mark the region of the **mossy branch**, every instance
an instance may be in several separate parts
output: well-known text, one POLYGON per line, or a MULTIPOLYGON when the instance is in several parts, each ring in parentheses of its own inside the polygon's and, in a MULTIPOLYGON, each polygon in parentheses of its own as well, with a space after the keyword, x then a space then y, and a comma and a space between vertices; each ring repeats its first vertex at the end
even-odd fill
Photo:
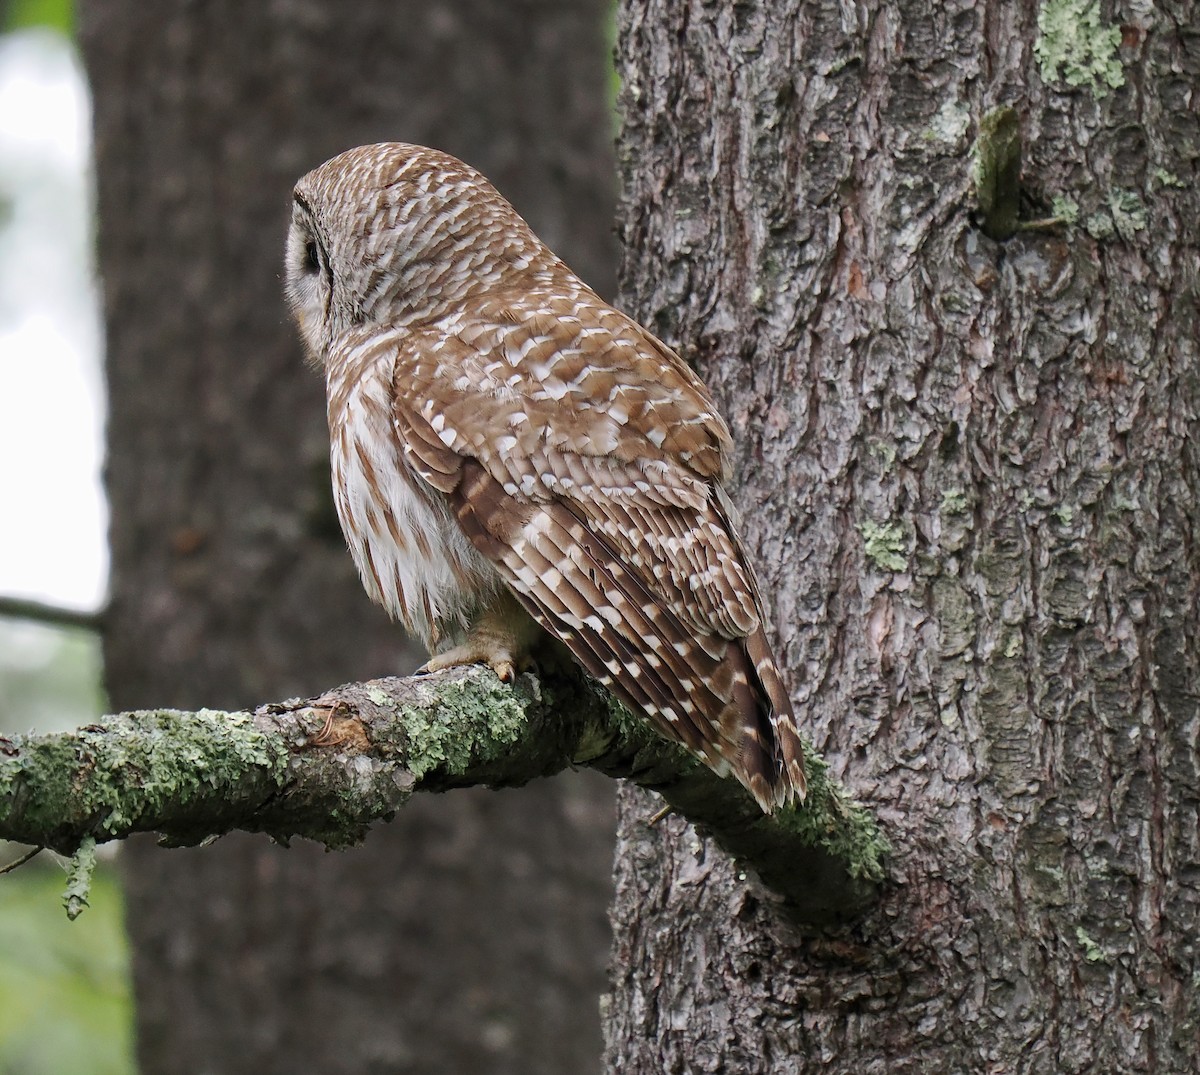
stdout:
POLYGON ((456 669, 439 675, 347 685, 315 699, 269 704, 253 712, 165 711, 126 712, 68 733, 0 738, 0 837, 72 854, 85 842, 119 839, 136 832, 154 831, 169 845, 192 845, 235 829, 267 833, 282 842, 299 835, 338 848, 359 843, 373 823, 388 819, 415 791, 441 791, 467 785, 512 786, 573 766, 586 765, 659 791, 670 806, 706 831, 781 896, 797 918, 815 925, 846 919, 867 907, 879 888, 886 845, 871 818, 829 780, 822 762, 808 762, 809 798, 803 807, 766 818, 736 782, 719 778, 680 749, 664 741, 582 677, 540 679, 525 674, 509 687, 482 669, 456 669))

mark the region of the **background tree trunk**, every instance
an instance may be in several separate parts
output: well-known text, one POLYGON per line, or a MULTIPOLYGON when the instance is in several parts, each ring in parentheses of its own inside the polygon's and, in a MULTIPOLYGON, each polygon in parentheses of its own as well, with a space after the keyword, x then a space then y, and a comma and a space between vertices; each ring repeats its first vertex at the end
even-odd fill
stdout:
POLYGON ((1104 4, 1093 28, 1078 4, 1050 1, 1037 8, 994 0, 736 4, 628 0, 619 16, 626 306, 690 359, 714 387, 738 442, 737 498, 774 612, 780 653, 807 729, 838 774, 883 820, 895 844, 892 889, 874 913, 840 934, 815 938, 777 920, 724 857, 675 818, 648 829, 646 796, 624 792, 617 873, 615 990, 607 1005, 608 1067, 615 1072, 1194 1072, 1200 1021, 1197 670, 1200 665, 1200 368, 1197 364, 1199 45, 1191 4, 1104 4), (1026 215, 1047 216, 1055 195, 1078 204, 1078 226, 1024 232, 999 245, 973 227, 969 150, 983 114, 1012 102, 1025 135, 1026 215))
MULTIPOLYGON (((105 646, 112 705, 242 706, 414 667, 418 657, 362 594, 332 512, 321 380, 303 365, 278 284, 292 184, 304 171, 353 144, 395 138, 434 143, 479 165, 523 210, 548 241, 601 289, 611 289, 615 254, 604 4, 596 0, 512 3, 283 0, 270 4, 147 5, 136 0, 83 3, 80 32, 94 92, 102 273, 108 310, 109 486, 112 508, 113 582, 105 646)), ((356 852, 328 856, 312 845, 283 850, 258 839, 227 839, 211 849, 169 852, 136 841, 125 853, 143 1072, 581 1072, 598 1069, 601 1048, 596 1006, 606 951, 612 829, 611 786, 577 777, 506 795, 466 793, 415 805, 356 852)))

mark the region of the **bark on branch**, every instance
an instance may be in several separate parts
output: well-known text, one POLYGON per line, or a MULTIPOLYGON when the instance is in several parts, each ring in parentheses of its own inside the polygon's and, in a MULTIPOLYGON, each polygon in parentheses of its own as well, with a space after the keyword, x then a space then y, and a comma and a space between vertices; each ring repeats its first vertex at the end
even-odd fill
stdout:
POLYGON ((886 843, 871 818, 828 778, 820 760, 808 762, 809 797, 804 807, 765 817, 736 782, 718 778, 676 746, 661 739, 583 678, 521 676, 509 687, 482 669, 455 669, 441 675, 350 684, 313 699, 268 704, 252 712, 159 710, 122 713, 68 733, 0 738, 0 837, 72 853, 90 836, 101 842, 153 830, 169 845, 193 845, 234 829, 265 832, 281 842, 300 835, 336 848, 360 843, 373 823, 388 819, 415 791, 442 791, 467 785, 514 786, 571 766, 586 765, 650 788, 757 874, 798 919, 816 926, 849 918, 873 901, 882 879, 886 843))

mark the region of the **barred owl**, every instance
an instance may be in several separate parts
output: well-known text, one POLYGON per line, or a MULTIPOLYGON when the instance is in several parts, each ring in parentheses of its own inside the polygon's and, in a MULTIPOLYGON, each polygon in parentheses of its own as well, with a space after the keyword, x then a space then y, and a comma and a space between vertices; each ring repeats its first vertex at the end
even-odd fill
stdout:
POLYGON ((767 813, 805 793, 804 768, 792 707, 764 632, 762 602, 725 490, 731 437, 704 384, 666 345, 598 297, 551 252, 487 180, 452 156, 419 146, 390 143, 354 148, 312 171, 296 184, 286 258, 286 292, 307 353, 325 371, 335 501, 343 529, 367 592, 434 653, 428 670, 481 661, 509 680, 548 631, 604 686, 719 773, 736 776, 767 813))

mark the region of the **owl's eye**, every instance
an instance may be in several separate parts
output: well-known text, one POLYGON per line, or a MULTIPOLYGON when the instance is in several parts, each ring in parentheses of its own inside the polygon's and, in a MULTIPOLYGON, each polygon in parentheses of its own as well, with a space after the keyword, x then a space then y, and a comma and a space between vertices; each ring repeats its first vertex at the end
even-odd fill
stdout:
POLYGON ((320 251, 317 243, 313 240, 309 240, 306 246, 305 254, 306 258, 305 263, 305 271, 309 273, 318 273, 321 269, 320 251))

